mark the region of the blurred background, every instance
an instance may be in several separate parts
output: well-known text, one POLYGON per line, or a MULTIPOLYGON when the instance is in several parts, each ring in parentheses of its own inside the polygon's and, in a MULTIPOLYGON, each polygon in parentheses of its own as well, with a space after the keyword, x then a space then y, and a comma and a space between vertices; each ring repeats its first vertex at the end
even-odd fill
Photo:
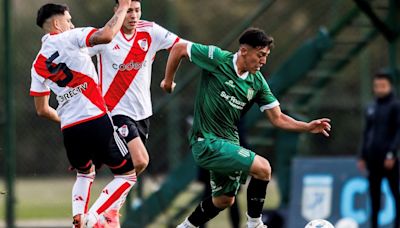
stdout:
MULTIPOLYGON (((213 44, 234 52, 239 48, 237 39, 241 32, 251 26, 262 28, 275 39, 275 47, 272 51, 267 64, 262 70, 285 112, 300 119, 307 120, 317 117, 328 117, 332 119, 333 130, 330 139, 315 135, 286 133, 274 129, 257 109, 253 109, 244 117, 243 124, 244 134, 248 147, 271 161, 274 171, 274 182, 269 189, 266 210, 289 208, 291 163, 294 157, 322 156, 327 157, 354 157, 358 154, 363 123, 363 110, 371 99, 371 79, 375 72, 384 67, 396 67, 399 63, 400 46, 374 22, 364 9, 351 0, 309 0, 305 1, 285 0, 202 0, 143 0, 142 5, 142 19, 154 21, 185 39, 206 44, 213 44)), ((0 226, 13 219, 22 227, 68 227, 70 223, 70 194, 75 174, 68 171, 68 165, 59 126, 36 116, 33 100, 29 95, 31 65, 41 45, 42 31, 35 24, 37 8, 51 0, 2 0, 1 12, 0 64, 0 135, 0 177, 4 180, 0 185, 0 226)), ((158 86, 164 74, 167 52, 159 52, 153 65, 152 94, 154 114, 151 120, 151 131, 147 147, 150 154, 150 164, 147 170, 141 177, 128 202, 123 217, 126 227, 172 227, 184 218, 196 204, 202 193, 203 184, 196 182, 197 170, 189 152, 187 136, 193 112, 193 103, 199 75, 198 69, 186 61, 182 64, 177 77, 177 91, 172 95, 165 95, 158 86)), ((69 5, 75 26, 102 26, 112 14, 114 1, 87 0, 83 1, 63 0, 69 5)), ((371 6, 375 15, 388 24, 389 28, 398 31, 399 9, 391 7, 396 0, 361 1, 371 6)), ((96 196, 103 185, 111 176, 105 168, 98 173, 93 196, 96 196)), ((208 227, 230 227, 225 213, 208 227)), ((239 200, 242 216, 247 209, 242 192, 239 200)), ((51 102, 55 107, 56 103, 54 98, 51 102)), ((396 77, 395 85, 400 88, 396 77)))

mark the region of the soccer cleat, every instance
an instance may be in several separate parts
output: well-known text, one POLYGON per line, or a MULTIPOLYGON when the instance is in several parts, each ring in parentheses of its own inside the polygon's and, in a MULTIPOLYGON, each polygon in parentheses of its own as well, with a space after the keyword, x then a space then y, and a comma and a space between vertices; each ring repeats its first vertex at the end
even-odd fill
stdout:
POLYGON ((251 218, 246 212, 247 220, 246 228, 267 228, 267 227, 263 222, 261 218, 262 217, 256 218, 251 218))
POLYGON ((268 228, 266 225, 261 222, 262 223, 258 223, 258 224, 254 226, 255 225, 251 225, 251 227, 248 223, 246 227, 249 228, 268 228))
POLYGON ((184 222, 177 226, 176 228, 195 228, 197 227, 193 225, 188 221, 187 217, 184 222))

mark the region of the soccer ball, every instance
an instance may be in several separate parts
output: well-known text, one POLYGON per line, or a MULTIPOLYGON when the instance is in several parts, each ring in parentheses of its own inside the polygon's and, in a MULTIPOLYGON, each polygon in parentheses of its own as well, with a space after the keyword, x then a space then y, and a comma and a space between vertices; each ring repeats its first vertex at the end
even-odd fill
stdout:
POLYGON ((344 219, 340 219, 336 224, 335 227, 338 228, 358 228, 358 224, 357 223, 354 219, 350 218, 342 218, 344 219))
POLYGON ((329 222, 325 220, 321 219, 316 219, 311 221, 304 227, 307 228, 334 228, 334 226, 329 222))

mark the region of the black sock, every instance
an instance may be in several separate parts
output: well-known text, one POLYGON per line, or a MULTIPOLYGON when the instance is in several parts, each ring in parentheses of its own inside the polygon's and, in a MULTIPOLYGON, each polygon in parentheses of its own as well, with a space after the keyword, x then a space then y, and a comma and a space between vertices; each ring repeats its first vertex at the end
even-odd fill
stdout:
POLYGON ((251 218, 257 218, 261 216, 265 198, 266 194, 267 186, 269 182, 270 181, 265 181, 257 179, 253 177, 252 177, 248 186, 247 192, 247 196, 248 214, 251 218))
POLYGON ((199 226, 207 222, 218 215, 220 211, 224 210, 223 209, 218 208, 213 204, 211 196, 201 202, 197 207, 193 213, 188 217, 189 222, 195 226, 199 226))

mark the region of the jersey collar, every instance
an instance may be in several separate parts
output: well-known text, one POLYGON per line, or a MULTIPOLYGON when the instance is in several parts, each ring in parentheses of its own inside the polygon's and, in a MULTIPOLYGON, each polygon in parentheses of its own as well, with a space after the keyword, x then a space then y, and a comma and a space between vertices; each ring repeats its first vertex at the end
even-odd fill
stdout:
POLYGON ((235 53, 233 57, 233 63, 234 69, 238 77, 244 80, 248 77, 249 72, 247 71, 241 75, 239 74, 237 64, 238 57, 238 53, 235 53))
POLYGON ((137 32, 136 28, 135 31, 133 35, 129 38, 127 36, 124 32, 122 28, 121 27, 120 32, 125 40, 128 42, 132 41, 135 37, 137 32))

